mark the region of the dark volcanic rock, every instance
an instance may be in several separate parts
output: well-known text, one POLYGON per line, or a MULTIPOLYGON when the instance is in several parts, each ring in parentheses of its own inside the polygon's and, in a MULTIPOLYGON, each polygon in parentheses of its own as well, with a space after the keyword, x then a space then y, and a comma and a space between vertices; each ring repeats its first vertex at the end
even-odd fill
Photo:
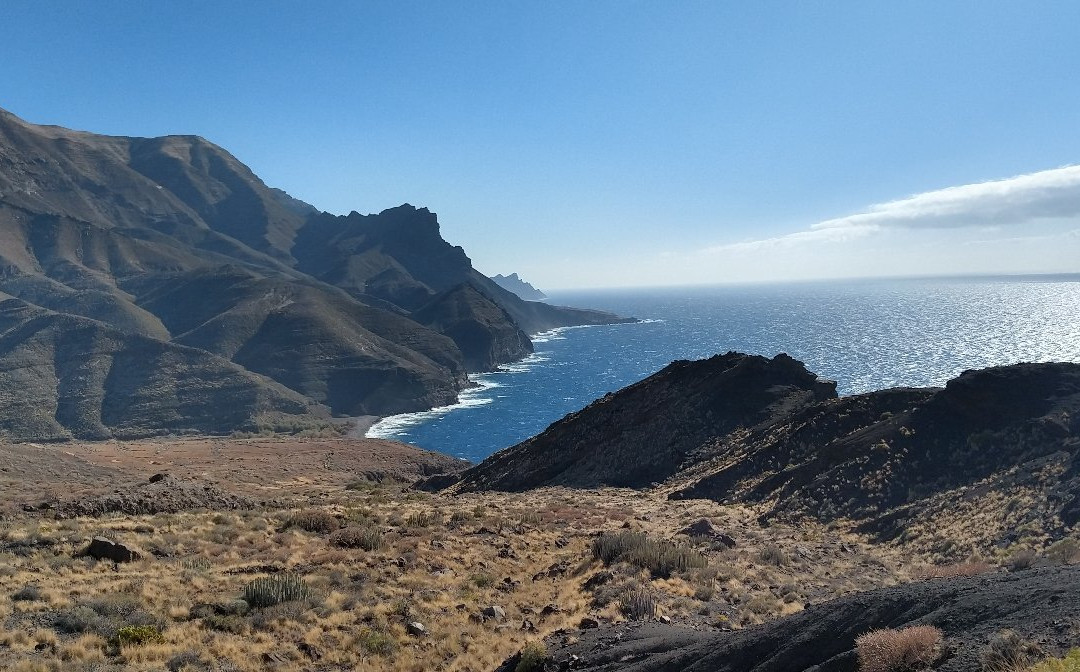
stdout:
POLYGON ((738 429, 773 424, 810 405, 836 396, 834 383, 818 379, 800 363, 784 354, 771 359, 732 352, 700 361, 676 361, 659 372, 554 423, 541 434, 498 453, 466 472, 459 487, 464 490, 494 489, 515 491, 546 485, 596 486, 601 485, 639 487, 663 480, 701 458, 697 453, 703 446, 738 429))
POLYGON ((735 540, 729 535, 721 531, 708 519, 702 518, 683 529, 678 533, 691 537, 705 537, 715 541, 728 548, 733 548, 737 545, 735 540))
POLYGON ((763 358, 731 353, 695 362, 676 362, 662 371, 563 418, 537 436, 494 455, 463 474, 458 490, 520 490, 547 485, 644 487, 668 479, 676 485, 672 498, 707 498, 726 503, 767 503, 771 511, 764 517, 811 515, 823 520, 848 519, 859 523, 859 530, 886 540, 899 538, 915 528, 964 522, 960 511, 981 511, 982 521, 963 535, 976 546, 935 547, 933 552, 957 554, 1016 543, 1020 529, 1052 540, 1062 537, 1080 517, 1080 363, 1021 364, 965 372, 942 389, 894 389, 836 398, 833 384, 821 381, 790 357, 763 358))
POLYGON ((133 562, 141 559, 141 554, 132 548, 122 543, 112 541, 102 537, 94 537, 89 544, 84 554, 99 560, 110 560, 114 562, 133 562))
POLYGON ((965 372, 941 390, 888 390, 829 401, 796 415, 789 421, 749 435, 740 440, 740 458, 700 479, 678 494, 686 497, 707 497, 725 501, 774 502, 775 513, 808 513, 827 519, 844 516, 863 521, 862 530, 888 539, 901 535, 911 519, 939 511, 945 516, 956 501, 996 490, 1007 494, 1020 484, 1039 490, 1038 526, 1054 534, 1062 526, 1076 523, 1069 509, 1080 496, 1080 364, 1057 364, 1023 364, 965 372))
POLYGON ((873 629, 926 625, 938 626, 945 634, 945 655, 933 668, 945 672, 964 672, 981 669, 979 654, 990 639, 1005 628, 1037 641, 1051 653, 1059 653, 1075 644, 1075 630, 1080 624, 1080 565, 905 584, 848 596, 814 606, 792 616, 736 632, 705 631, 658 623, 613 625, 574 633, 575 643, 567 643, 565 636, 548 638, 548 650, 557 665, 577 656, 573 669, 594 672, 857 672, 858 666, 854 648, 856 637, 873 629))

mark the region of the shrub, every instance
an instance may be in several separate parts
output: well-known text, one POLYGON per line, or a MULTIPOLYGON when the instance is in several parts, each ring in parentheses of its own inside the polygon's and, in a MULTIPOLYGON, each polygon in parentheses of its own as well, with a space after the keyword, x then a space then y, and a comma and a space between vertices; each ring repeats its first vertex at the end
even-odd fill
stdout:
POLYGON ((137 626, 126 626, 119 628, 116 634, 116 640, 121 649, 132 646, 139 646, 154 643, 164 643, 164 638, 160 631, 156 626, 148 625, 141 625, 137 626))
POLYGON ((514 672, 542 672, 548 659, 548 655, 545 646, 540 642, 529 642, 521 651, 518 663, 514 668, 514 672))
POLYGON ((70 634, 95 633, 102 634, 108 630, 107 621, 92 609, 83 604, 61 612, 57 614, 53 623, 54 629, 63 634, 70 634))
POLYGON ((1071 649, 1064 658, 1056 659, 1047 659, 1029 668, 1029 672, 1080 672, 1080 649, 1071 649))
POLYGON ((27 585, 14 593, 10 598, 14 601, 36 601, 42 599, 42 593, 40 587, 33 585, 27 585))
POLYGON ((469 581, 478 588, 488 588, 494 585, 495 581, 495 577, 489 573, 477 573, 470 576, 469 581))
POLYGON ((941 630, 932 626, 911 626, 900 629, 884 629, 867 632, 856 639, 856 647, 860 672, 902 672, 932 663, 939 656, 938 647, 944 637, 941 630))
POLYGON ((639 586, 628 590, 624 593, 620 601, 620 610, 629 620, 647 620, 655 617, 657 605, 654 596, 643 587, 639 586))
POLYGON ((1025 670, 1033 663, 1044 655, 1042 651, 1038 645, 1022 637, 1013 630, 1003 630, 981 651, 979 657, 982 669, 986 672, 1017 672, 1021 670, 1025 670))
POLYGON ((207 616, 201 620, 201 624, 206 629, 233 634, 242 634, 247 631, 248 624, 245 618, 235 614, 218 614, 214 613, 207 616))
POLYGON ((248 583, 244 590, 244 600, 254 608, 263 608, 290 601, 305 599, 311 596, 311 589, 300 576, 292 574, 278 574, 259 578, 248 583))
POLYGON ((701 553, 688 546, 664 540, 652 540, 644 533, 625 531, 611 533, 606 532, 592 542, 592 555, 606 564, 625 562, 650 571, 651 575, 665 578, 674 573, 707 566, 707 560, 701 553))
POLYGON ((396 651, 397 645, 396 641, 387 633, 374 629, 366 628, 360 632, 356 643, 367 652, 373 654, 387 656, 392 654, 396 651))
POLYGON ((286 523, 286 528, 290 528, 295 527, 309 532, 322 534, 331 532, 338 529, 340 525, 338 519, 331 514, 325 511, 310 509, 306 509, 293 514, 286 523))
POLYGON ((1009 571, 1020 571, 1030 569, 1034 564, 1037 558, 1036 551, 1029 549, 1022 549, 1012 554, 1005 563, 1005 565, 1009 571))
POLYGON ((1068 564, 1080 559, 1080 540, 1073 538, 1066 538, 1058 541, 1046 549, 1045 554, 1052 562, 1060 564, 1068 564))
POLYGON ((774 543, 771 543, 762 548, 758 555, 758 560, 764 564, 779 567, 784 566, 787 562, 786 556, 780 546, 774 543))
POLYGON ((332 545, 343 548, 360 548, 366 551, 377 551, 383 546, 383 536, 381 531, 373 527, 348 527, 333 532, 329 537, 329 541, 332 545))

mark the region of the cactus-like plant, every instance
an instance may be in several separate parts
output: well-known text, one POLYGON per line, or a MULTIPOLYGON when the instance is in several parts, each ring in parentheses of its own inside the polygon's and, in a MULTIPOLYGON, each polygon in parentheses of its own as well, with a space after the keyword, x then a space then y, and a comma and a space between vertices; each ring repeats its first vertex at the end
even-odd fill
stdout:
POLYGON ((657 608, 655 597, 643 587, 630 588, 625 592, 620 600, 620 610, 629 620, 647 620, 655 617, 657 608))
POLYGON ((655 540, 640 532, 621 531, 605 533, 594 540, 592 547, 593 556, 606 564, 625 562, 650 571, 654 576, 667 577, 674 573, 707 566, 707 561, 704 555, 688 546, 664 540, 655 540))
POLYGON ((271 606, 285 602, 305 599, 311 595, 311 589, 300 576, 293 574, 276 574, 271 576, 256 578, 245 586, 243 599, 254 608, 261 608, 271 606))

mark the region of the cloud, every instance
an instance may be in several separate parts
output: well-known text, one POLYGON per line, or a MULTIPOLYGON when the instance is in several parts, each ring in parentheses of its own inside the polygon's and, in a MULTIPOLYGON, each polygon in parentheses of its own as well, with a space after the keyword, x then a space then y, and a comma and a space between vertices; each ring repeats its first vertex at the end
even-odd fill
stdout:
POLYGON ((999 227, 1028 224, 1038 220, 1080 217, 1080 165, 1054 169, 998 180, 946 188, 914 195, 906 198, 870 206, 866 212, 828 220, 813 225, 809 229, 771 238, 726 244, 707 248, 701 253, 709 254, 732 251, 745 252, 799 246, 806 243, 845 242, 885 230, 955 229, 964 228, 995 229, 999 227))
POLYGON ((1035 220, 1080 216, 1080 166, 1069 166, 999 180, 959 186, 918 194, 907 198, 871 206, 867 212, 825 221, 810 227, 813 231, 862 227, 937 228, 947 228, 1021 225, 1035 220))

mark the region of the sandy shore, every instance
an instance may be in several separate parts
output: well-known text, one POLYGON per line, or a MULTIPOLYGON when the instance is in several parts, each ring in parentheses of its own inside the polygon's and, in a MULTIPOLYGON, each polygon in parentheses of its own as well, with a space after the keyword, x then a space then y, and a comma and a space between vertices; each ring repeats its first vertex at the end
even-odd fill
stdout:
POLYGON ((350 438, 365 438, 367 430, 377 422, 382 419, 381 416, 366 415, 350 418, 352 426, 347 435, 350 438))

